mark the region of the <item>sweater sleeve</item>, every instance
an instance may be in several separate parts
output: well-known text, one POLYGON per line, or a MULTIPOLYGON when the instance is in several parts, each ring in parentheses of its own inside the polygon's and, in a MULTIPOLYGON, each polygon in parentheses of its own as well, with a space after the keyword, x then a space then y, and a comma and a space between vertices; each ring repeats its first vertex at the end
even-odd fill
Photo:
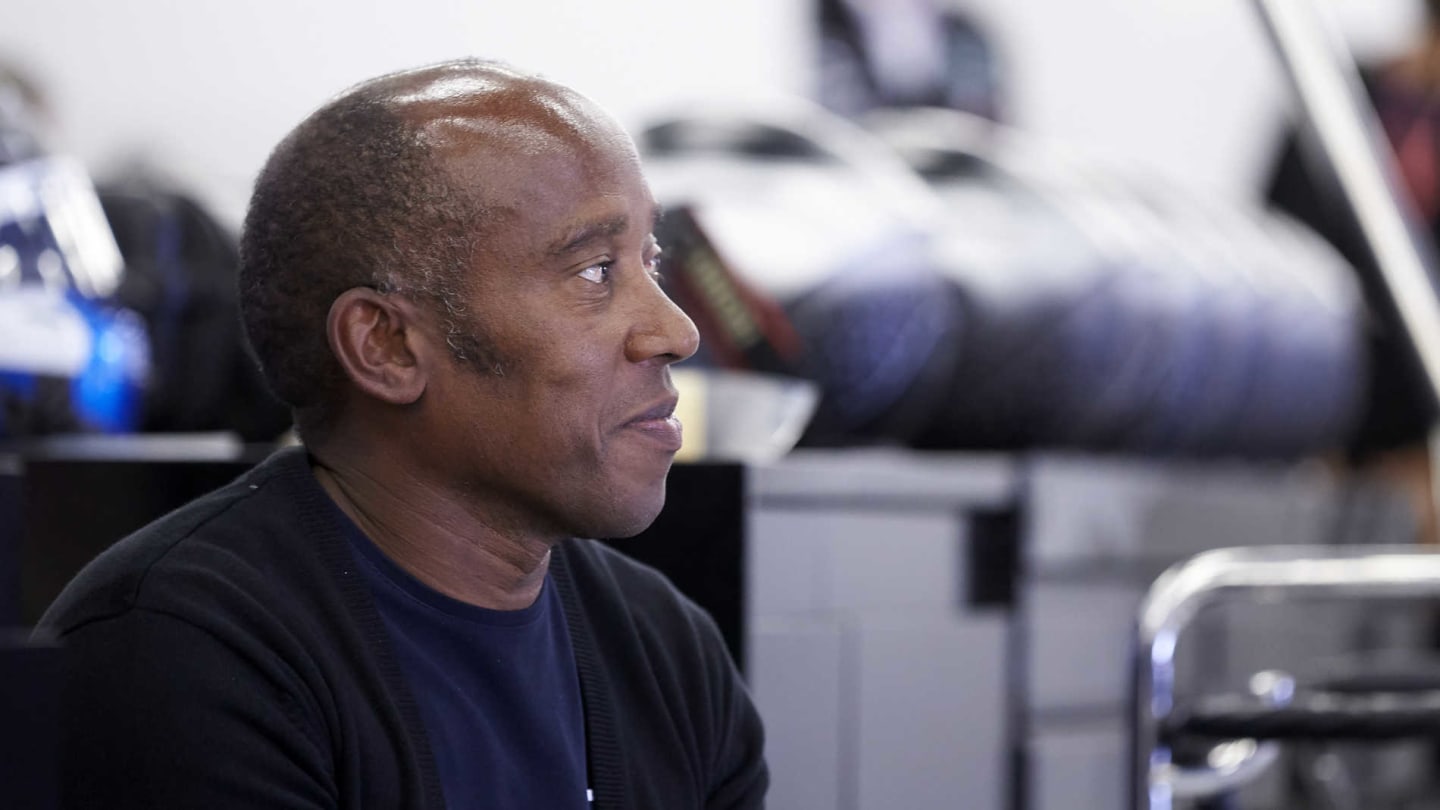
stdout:
POLYGON ((721 634, 710 615, 694 605, 711 675, 717 685, 716 727, 719 731, 712 770, 714 778, 705 806, 709 810, 750 810, 764 807, 764 799, 768 786, 768 771, 764 757, 764 738, 762 722, 744 682, 727 650, 721 634))
POLYGON ((315 810, 337 806, 327 746, 315 731, 314 714, 266 663, 187 622, 159 612, 134 608, 117 616, 84 624, 64 635, 66 678, 61 715, 64 806, 74 810, 122 810, 130 808, 236 810, 252 808, 315 810))

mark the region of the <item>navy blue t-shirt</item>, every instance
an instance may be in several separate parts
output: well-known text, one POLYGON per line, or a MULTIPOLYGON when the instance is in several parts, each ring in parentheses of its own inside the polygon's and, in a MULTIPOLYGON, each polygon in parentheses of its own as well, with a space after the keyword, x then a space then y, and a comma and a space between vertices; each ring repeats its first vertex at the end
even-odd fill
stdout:
POLYGON ((535 604, 518 611, 487 610, 452 599, 424 585, 395 564, 352 524, 350 534, 360 569, 369 586, 423 720, 449 810, 497 810, 531 808, 582 810, 589 808, 583 718, 577 671, 558 593, 548 577, 535 604))

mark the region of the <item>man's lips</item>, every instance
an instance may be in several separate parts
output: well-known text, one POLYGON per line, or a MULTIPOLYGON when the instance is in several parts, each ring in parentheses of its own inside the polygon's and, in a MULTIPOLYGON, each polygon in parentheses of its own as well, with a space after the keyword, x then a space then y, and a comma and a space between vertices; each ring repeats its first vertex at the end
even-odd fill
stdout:
POLYGON ((634 430, 658 443, 662 448, 670 452, 676 452, 681 448, 683 441, 683 427, 679 419, 673 415, 677 402, 677 397, 671 395, 642 412, 624 424, 624 428, 634 430))

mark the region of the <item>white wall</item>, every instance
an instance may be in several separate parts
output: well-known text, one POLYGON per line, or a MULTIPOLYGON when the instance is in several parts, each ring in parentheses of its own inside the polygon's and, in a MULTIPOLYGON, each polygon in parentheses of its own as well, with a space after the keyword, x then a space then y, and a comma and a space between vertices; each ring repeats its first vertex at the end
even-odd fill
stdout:
POLYGON ((238 222, 254 175, 275 142, 314 107, 349 84, 386 71, 468 54, 504 59, 577 87, 629 122, 650 104, 695 95, 745 95, 780 91, 799 92, 808 54, 802 49, 805 8, 802 3, 750 0, 704 3, 663 0, 406 0, 31 0, 5 0, 0 16, 0 58, 17 62, 47 86, 61 123, 62 144, 100 171, 135 152, 151 155, 209 200, 227 220, 238 222))
MULTIPOLYGON (((1280 63, 1266 36, 1254 0, 953 0, 989 25, 1004 49, 1013 93, 1013 114, 1019 124, 1093 153, 1167 175, 1178 182, 1226 196, 1255 197, 1273 154, 1278 133, 1290 107, 1288 87, 1280 63)), ((1362 60, 1395 52, 1412 41, 1422 22, 1417 0, 1299 0, 1321 5, 1362 60)))
MULTIPOLYGON (((253 176, 273 143, 314 106, 351 82, 388 70, 466 54, 500 57, 574 85, 633 123, 650 107, 707 95, 726 98, 805 90, 810 77, 809 0, 491 0, 248 0, 6 0, 0 19, 0 56, 24 64, 50 87, 66 145, 101 172, 133 152, 148 154, 237 223, 253 176)), ((1262 36, 1250 0, 953 0, 987 21, 1006 57, 1015 122, 1089 151, 1120 158, 1225 195, 1251 196, 1270 154, 1285 98, 1280 71, 1262 36)), ((1367 53, 1392 50, 1411 36, 1417 19, 1412 0, 1320 0, 1338 11, 1352 37, 1367 53)))

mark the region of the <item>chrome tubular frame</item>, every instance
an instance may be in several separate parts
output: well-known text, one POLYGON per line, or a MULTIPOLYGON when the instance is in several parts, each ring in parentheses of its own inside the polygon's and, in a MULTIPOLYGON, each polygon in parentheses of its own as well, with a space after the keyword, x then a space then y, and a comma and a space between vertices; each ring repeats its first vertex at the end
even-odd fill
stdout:
MULTIPOLYGON (((1173 766, 1170 750, 1160 741, 1160 730, 1175 709, 1175 653, 1184 629, 1207 607, 1223 602, 1269 603, 1304 600, 1440 598, 1440 550, 1430 551, 1413 546, 1313 547, 1276 546, 1217 550, 1203 553, 1166 571, 1151 587, 1139 611, 1133 739, 1132 804, 1136 810, 1172 810, 1175 800, 1231 790, 1258 775, 1275 754, 1273 746, 1262 744, 1236 745, 1213 757, 1209 767, 1180 769, 1173 766)), ((1265 690, 1278 704, 1288 697, 1283 679, 1273 679, 1265 690)))

